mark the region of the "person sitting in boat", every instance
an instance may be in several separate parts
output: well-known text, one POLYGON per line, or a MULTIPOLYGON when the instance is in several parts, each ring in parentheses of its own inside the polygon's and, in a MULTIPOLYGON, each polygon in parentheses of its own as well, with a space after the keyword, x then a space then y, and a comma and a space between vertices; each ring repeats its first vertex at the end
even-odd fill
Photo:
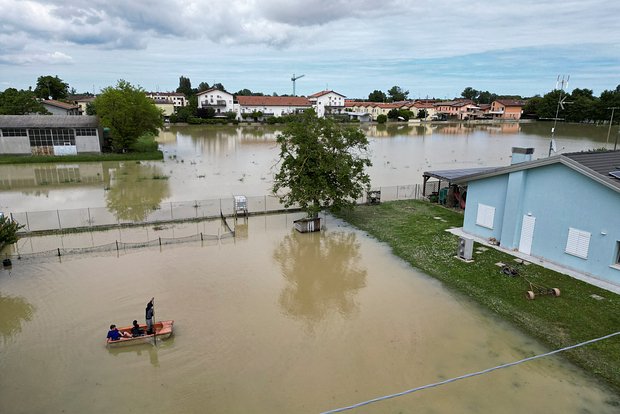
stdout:
POLYGON ((131 338, 131 335, 128 333, 119 331, 116 325, 112 324, 111 326, 110 324, 110 329, 107 335, 107 338, 112 341, 116 341, 121 339, 122 338, 131 338))
POLYGON ((132 337, 136 337, 143 336, 144 334, 144 332, 140 327, 137 321, 138 320, 133 320, 133 325, 131 329, 131 333, 132 337))

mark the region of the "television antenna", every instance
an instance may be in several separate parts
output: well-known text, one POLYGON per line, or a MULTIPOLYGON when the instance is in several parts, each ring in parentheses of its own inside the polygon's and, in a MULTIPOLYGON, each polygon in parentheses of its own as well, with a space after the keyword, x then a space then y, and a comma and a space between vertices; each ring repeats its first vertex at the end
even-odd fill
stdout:
POLYGON ((301 78, 305 76, 305 74, 304 74, 297 76, 296 77, 294 73, 291 79, 291 80, 293 83, 293 96, 296 96, 295 85, 296 87, 296 80, 301 78))
POLYGON ((560 109, 565 110, 564 104, 570 104, 573 102, 567 102, 565 101, 568 96, 565 92, 568 86, 570 75, 558 75, 555 89, 560 91, 554 119, 554 124, 551 131, 551 139, 550 143, 548 156, 550 157, 552 151, 556 153, 556 145, 554 137, 556 127, 558 119, 559 111, 560 109))

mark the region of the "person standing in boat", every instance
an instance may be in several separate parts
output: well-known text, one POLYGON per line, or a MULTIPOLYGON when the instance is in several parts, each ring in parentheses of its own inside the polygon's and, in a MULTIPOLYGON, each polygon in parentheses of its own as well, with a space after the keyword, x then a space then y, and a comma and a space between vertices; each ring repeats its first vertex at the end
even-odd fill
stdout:
POLYGON ((145 316, 147 328, 147 334, 150 334, 149 335, 154 333, 153 328, 154 305, 154 298, 152 298, 147 304, 145 312, 145 316))

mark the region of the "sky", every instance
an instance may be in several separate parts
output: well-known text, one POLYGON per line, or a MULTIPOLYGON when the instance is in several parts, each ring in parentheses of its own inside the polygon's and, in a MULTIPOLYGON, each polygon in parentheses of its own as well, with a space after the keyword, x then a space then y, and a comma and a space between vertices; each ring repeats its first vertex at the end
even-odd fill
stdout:
POLYGON ((256 92, 292 94, 292 76, 305 75, 296 81, 296 95, 307 95, 326 89, 334 90, 350 98, 365 98, 374 90, 386 91, 395 85, 409 91, 409 98, 451 98, 459 96, 466 87, 507 95, 543 95, 556 87, 558 76, 571 77, 566 89, 589 88, 597 95, 620 84, 620 1, 570 0, 232 0, 225 1, 159 0, 138 1, 116 0, 0 0, 0 89, 35 87, 38 76, 58 76, 78 92, 97 92, 122 78, 149 91, 173 91, 179 86, 179 76, 189 77, 194 88, 201 82, 222 83, 230 93, 246 88, 256 92))

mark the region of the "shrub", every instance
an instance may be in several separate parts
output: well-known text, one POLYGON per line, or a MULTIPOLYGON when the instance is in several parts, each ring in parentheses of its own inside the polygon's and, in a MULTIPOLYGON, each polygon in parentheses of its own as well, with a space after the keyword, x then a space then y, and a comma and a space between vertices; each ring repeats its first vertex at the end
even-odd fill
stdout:
POLYGON ((158 144, 155 140, 155 135, 151 133, 147 133, 139 137, 136 142, 132 145, 131 150, 135 152, 152 152, 158 150, 158 144))
POLYGON ((382 124, 386 122, 387 120, 387 116, 384 114, 380 114, 379 116, 378 114, 376 121, 380 124, 382 124))
POLYGON ((6 216, 2 215, 0 218, 0 249, 5 245, 14 244, 17 240, 17 231, 25 226, 21 225, 6 216))

